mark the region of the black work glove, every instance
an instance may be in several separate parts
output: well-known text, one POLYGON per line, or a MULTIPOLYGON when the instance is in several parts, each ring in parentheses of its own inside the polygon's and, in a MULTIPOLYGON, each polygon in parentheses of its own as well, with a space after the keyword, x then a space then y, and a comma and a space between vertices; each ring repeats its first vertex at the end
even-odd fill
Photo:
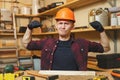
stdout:
POLYGON ((31 31, 33 28, 42 27, 42 24, 38 21, 35 20, 33 21, 28 24, 28 27, 31 31))
POLYGON ((95 29, 97 30, 95 31, 103 32, 104 30, 104 29, 101 23, 97 21, 93 21, 95 22, 91 22, 90 25, 95 29))

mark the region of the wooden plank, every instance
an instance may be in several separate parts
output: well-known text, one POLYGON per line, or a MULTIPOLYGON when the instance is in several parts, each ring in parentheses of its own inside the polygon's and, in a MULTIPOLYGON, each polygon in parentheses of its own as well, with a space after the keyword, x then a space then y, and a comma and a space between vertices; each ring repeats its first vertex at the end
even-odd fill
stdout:
POLYGON ((0 51, 0 57, 1 59, 6 58, 4 59, 9 58, 16 58, 17 56, 15 51, 0 51))
MULTIPOLYGON (((95 31, 96 30, 91 27, 86 27, 88 28, 84 28, 74 29, 71 31, 72 33, 85 32, 95 31)), ((48 32, 44 33, 32 33, 33 36, 38 36, 51 35, 57 35, 59 33, 57 32, 48 32)), ((120 30, 120 26, 104 26, 105 30, 120 30)), ((13 33, 0 33, 1 36, 7 36, 11 35, 12 37, 13 33)), ((18 36, 23 36, 25 34, 23 33, 17 33, 18 36)))
POLYGON ((34 71, 30 70, 25 72, 27 72, 27 74, 32 75, 43 78, 47 79, 48 77, 48 75, 39 74, 39 72, 38 71, 34 71))
POLYGON ((95 76, 95 71, 67 71, 53 70, 41 70, 40 69, 39 74, 48 75, 85 75, 83 76, 87 75, 90 75, 95 76))
POLYGON ((0 64, 3 63, 1 64, 10 63, 15 63, 19 60, 16 58, 12 58, 8 59, 10 58, 6 59, 1 59, 0 57, 0 64))

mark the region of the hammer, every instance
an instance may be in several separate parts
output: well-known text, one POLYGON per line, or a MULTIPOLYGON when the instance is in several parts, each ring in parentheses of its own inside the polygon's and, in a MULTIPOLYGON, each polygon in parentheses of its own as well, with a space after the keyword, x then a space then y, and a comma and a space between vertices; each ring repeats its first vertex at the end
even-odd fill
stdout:
POLYGON ((58 75, 51 75, 51 76, 40 74, 36 71, 34 71, 30 70, 32 71, 27 71, 26 70, 27 74, 39 77, 43 78, 47 80, 53 80, 58 79, 58 75))

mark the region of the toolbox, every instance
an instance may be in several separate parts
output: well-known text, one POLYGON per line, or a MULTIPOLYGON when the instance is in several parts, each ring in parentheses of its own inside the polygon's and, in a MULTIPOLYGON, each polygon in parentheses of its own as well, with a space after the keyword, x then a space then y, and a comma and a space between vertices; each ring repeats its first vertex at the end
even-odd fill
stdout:
POLYGON ((120 53, 113 53, 111 54, 107 54, 97 55, 96 57, 98 62, 97 66, 101 68, 107 68, 105 69, 114 68, 119 68, 120 66, 120 53))

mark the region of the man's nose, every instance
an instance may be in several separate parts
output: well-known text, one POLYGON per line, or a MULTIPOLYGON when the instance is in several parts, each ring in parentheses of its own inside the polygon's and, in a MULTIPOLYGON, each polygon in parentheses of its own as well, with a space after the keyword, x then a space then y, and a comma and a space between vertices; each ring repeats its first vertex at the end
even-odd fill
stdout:
POLYGON ((62 28, 65 28, 65 24, 62 24, 62 28))

